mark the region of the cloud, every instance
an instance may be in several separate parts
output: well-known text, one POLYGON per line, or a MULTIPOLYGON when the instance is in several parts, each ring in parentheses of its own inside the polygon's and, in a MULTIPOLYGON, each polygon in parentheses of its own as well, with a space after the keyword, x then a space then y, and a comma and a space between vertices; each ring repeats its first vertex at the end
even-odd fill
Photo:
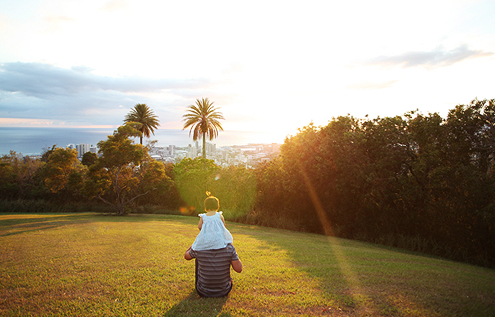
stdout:
POLYGON ((78 92, 89 90, 95 91, 100 90, 112 90, 124 93, 138 93, 155 92, 163 90, 180 89, 191 89, 201 87, 208 86, 208 82, 203 79, 177 80, 167 79, 153 79, 138 77, 119 77, 121 78, 99 76, 91 73, 89 68, 82 66, 66 69, 53 66, 48 64, 36 63, 7 63, 0 66, 0 82, 1 90, 13 92, 18 92, 39 97, 45 95, 72 94, 78 92))
POLYGON ((491 56, 495 55, 493 52, 487 52, 480 50, 470 50, 467 45, 462 45, 454 49, 447 51, 441 47, 431 51, 412 51, 397 55, 385 56, 380 56, 370 59, 364 63, 367 65, 386 66, 398 66, 403 68, 416 67, 420 67, 433 68, 450 66, 456 63, 471 59, 491 56))
MULTIPOLYGON (((0 117, 5 118, 41 120, 52 122, 64 122, 68 125, 117 125, 122 122, 124 114, 137 103, 147 103, 154 109, 157 115, 174 119, 172 114, 177 100, 187 99, 192 91, 205 89, 211 85, 210 81, 203 79, 177 80, 171 79, 157 79, 138 77, 110 77, 95 75, 90 68, 79 66, 70 69, 66 69, 43 63, 22 63, 18 62, 0 65, 0 117)), ((18 120, 10 122, 23 126, 32 121, 18 120)))
POLYGON ((93 71, 95 69, 86 66, 80 65, 82 66, 75 66, 71 67, 71 70, 73 70, 77 72, 84 73, 89 73, 93 71))

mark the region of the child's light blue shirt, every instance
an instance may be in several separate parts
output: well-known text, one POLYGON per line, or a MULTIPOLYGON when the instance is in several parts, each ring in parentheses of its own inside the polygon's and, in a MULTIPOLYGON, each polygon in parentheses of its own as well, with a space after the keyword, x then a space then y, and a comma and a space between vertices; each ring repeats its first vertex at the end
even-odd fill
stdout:
POLYGON ((197 215, 203 219, 202 227, 191 248, 196 251, 216 249, 221 249, 226 247, 228 243, 233 243, 233 238, 230 232, 226 228, 220 216, 223 213, 220 211, 211 216, 207 216, 206 213, 197 215))

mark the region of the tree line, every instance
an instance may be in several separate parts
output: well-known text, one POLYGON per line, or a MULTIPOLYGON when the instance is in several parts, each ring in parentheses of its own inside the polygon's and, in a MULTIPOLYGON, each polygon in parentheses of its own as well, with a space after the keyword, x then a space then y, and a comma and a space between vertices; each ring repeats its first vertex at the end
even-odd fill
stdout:
POLYGON ((301 228, 308 231, 379 243, 431 253, 457 260, 495 265, 495 173, 495 99, 489 100, 473 100, 469 105, 459 105, 450 110, 445 120, 436 113, 425 115, 413 111, 402 116, 371 119, 357 119, 350 116, 335 118, 325 127, 305 126, 298 134, 287 139, 281 148, 281 156, 256 170, 258 191, 255 210, 247 215, 250 221, 260 224, 278 224, 289 229, 301 228))
POLYGON ((133 142, 131 138, 140 137, 141 124, 131 120, 119 128, 106 140, 99 143, 99 156, 87 154, 80 163, 74 150, 53 147, 41 159, 19 158, 13 153, 3 156, 0 165, 0 203, 31 200, 53 201, 58 204, 91 202, 99 206, 109 206, 115 213, 122 214, 138 210, 174 212, 193 214, 200 212, 207 191, 218 197, 226 219, 234 221, 318 233, 399 247, 491 267, 495 266, 495 191, 494 158, 495 152, 495 99, 489 100, 473 100, 469 105, 457 105, 444 119, 436 113, 426 115, 414 111, 395 117, 357 119, 349 115, 334 118, 325 126, 308 125, 286 139, 277 158, 251 169, 239 167, 220 167, 205 158, 186 159, 174 164, 165 164, 154 160, 149 156, 147 147, 133 142))

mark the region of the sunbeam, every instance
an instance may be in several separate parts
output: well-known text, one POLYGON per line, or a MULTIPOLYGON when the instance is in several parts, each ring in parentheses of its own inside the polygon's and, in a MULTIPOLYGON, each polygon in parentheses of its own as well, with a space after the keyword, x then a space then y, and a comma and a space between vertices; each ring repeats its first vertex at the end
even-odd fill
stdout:
MULTIPOLYGON (((374 307, 373 302, 368 295, 365 289, 362 285, 357 275, 353 270, 343 251, 338 239, 334 239, 329 244, 336 259, 349 289, 349 294, 352 298, 354 302, 366 302, 366 306, 370 307, 372 315, 376 312, 376 308, 374 307)), ((308 175, 307 174, 303 165, 302 164, 300 169, 305 185, 306 186, 320 222, 328 239, 333 235, 333 231, 331 223, 327 216, 322 204, 312 183, 308 175)))

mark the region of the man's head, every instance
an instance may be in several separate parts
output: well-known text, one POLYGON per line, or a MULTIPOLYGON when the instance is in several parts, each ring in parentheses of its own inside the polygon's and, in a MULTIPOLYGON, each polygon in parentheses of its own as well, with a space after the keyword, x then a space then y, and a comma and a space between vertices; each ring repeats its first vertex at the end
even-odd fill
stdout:
POLYGON ((205 211, 218 211, 219 209, 219 201, 216 197, 212 196, 210 196, 206 198, 204 202, 205 211))

